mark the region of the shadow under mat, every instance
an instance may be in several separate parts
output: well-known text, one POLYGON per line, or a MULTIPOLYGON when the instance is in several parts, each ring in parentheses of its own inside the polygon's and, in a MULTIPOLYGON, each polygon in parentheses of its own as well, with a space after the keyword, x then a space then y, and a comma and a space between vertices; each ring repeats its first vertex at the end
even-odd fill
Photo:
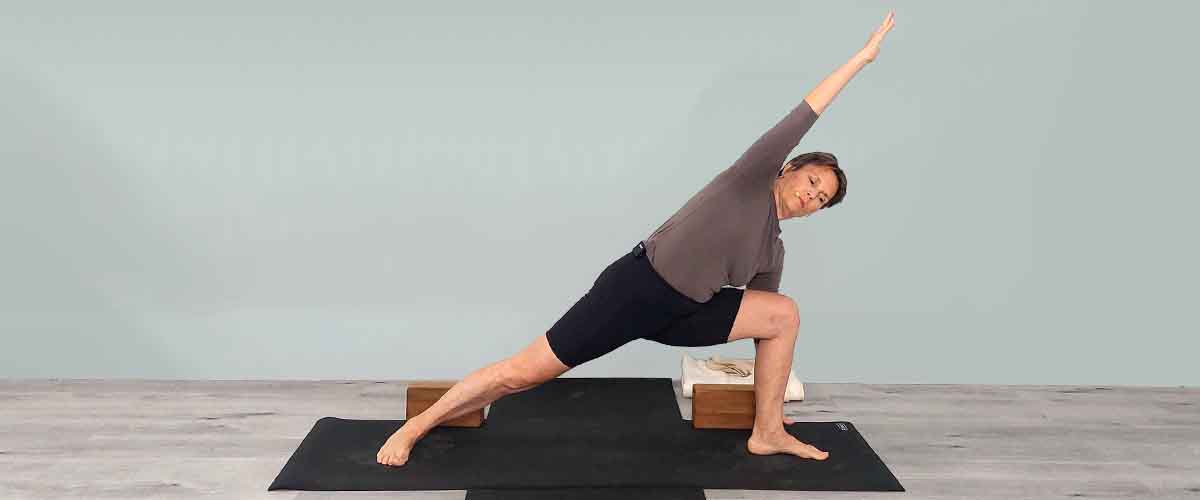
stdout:
POLYGON ((415 445, 405 466, 393 467, 377 463, 376 453, 404 420, 360 420, 323 417, 317 421, 267 490, 468 490, 468 499, 534 498, 572 492, 587 498, 604 498, 606 492, 621 498, 704 498, 702 489, 849 491, 904 491, 903 487, 850 422, 797 422, 784 427, 789 434, 830 454, 823 462, 784 454, 766 456, 752 455, 745 449, 750 430, 695 429, 681 417, 670 378, 556 378, 527 391, 503 397, 493 403, 481 428, 436 427, 415 445))

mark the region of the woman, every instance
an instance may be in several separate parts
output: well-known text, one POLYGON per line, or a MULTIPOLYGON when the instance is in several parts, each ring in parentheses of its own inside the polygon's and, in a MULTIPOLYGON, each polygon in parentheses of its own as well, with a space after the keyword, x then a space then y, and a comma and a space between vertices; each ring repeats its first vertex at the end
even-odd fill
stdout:
POLYGON ((780 167, 781 162, 850 79, 878 55, 880 44, 895 22, 891 11, 861 50, 824 80, 784 118, 762 136, 730 167, 718 175, 643 242, 608 266, 598 277, 590 290, 545 333, 518 354, 475 371, 448 390, 431 408, 410 419, 386 441, 377 454, 379 464, 404 465, 414 444, 439 423, 479 409, 504 396, 528 390, 640 337, 674 346, 709 346, 752 337, 756 347, 754 378, 756 405, 755 422, 747 447, 750 453, 764 455, 783 453, 824 461, 829 454, 795 438, 784 430, 783 400, 799 326, 798 307, 792 298, 778 293, 784 253, 778 221, 807 215, 841 202, 846 190, 846 179, 833 155, 818 152, 799 155, 780 167))

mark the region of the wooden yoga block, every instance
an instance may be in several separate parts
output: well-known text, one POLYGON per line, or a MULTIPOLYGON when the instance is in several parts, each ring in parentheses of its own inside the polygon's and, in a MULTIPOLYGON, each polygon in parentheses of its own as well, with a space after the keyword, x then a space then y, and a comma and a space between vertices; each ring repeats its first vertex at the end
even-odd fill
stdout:
POLYGON ((753 429, 755 417, 755 393, 753 384, 693 384, 692 417, 693 428, 728 429, 753 429))
MULTIPOLYGON (((457 382, 453 380, 443 381, 422 381, 409 384, 407 388, 406 405, 406 419, 410 419, 429 408, 457 382)), ((484 419, 484 410, 481 408, 476 411, 443 422, 438 426, 445 427, 480 427, 484 419)))

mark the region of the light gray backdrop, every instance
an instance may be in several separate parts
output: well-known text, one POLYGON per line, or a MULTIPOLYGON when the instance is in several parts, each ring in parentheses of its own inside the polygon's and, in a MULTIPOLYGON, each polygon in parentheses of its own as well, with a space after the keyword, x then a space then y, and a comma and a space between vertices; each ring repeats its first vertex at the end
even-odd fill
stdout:
MULTIPOLYGON (((781 291, 799 302, 803 321, 794 367, 801 380, 821 382, 1196 385, 1197 188, 1196 4, 1188 2, 651 2, 478 2, 436 8, 433 2, 78 2, 3 2, 0 14, 0 377, 222 378, 456 378, 517 351, 548 328, 586 291, 599 271, 653 230, 864 43, 891 7, 897 20, 879 58, 848 85, 794 152, 821 150, 837 153, 850 177, 845 204, 810 218, 782 222, 788 254, 781 291)), ((679 354, 752 357, 751 342, 686 350, 637 340, 567 376, 679 376, 679 354)))

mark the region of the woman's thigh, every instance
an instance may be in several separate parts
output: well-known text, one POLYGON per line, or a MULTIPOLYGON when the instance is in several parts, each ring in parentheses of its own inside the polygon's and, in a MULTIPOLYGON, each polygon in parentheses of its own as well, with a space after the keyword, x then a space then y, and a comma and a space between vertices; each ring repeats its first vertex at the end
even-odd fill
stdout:
POLYGON ((798 306, 792 298, 778 293, 746 289, 726 342, 747 338, 772 338, 783 333, 789 333, 797 327, 799 322, 798 306))
POLYGON ((742 303, 745 291, 738 288, 725 287, 690 313, 672 320, 671 322, 652 334, 642 338, 670 346, 695 347, 725 344, 742 303))
POLYGON ((745 338, 771 338, 779 334, 795 330, 798 325, 798 309, 793 299, 785 295, 757 290, 732 288, 722 289, 692 314, 679 319, 645 339, 672 346, 696 347, 718 345, 745 338))

